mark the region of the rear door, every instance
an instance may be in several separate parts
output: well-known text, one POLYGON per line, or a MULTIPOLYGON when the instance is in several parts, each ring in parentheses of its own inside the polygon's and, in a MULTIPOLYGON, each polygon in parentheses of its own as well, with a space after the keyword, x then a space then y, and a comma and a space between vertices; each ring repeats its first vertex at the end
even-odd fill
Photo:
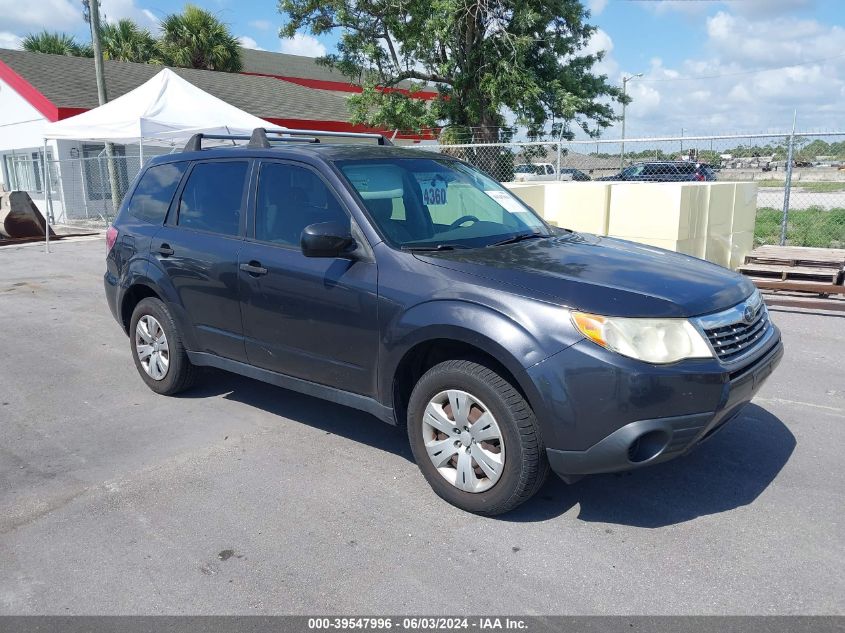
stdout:
MULTIPOLYGON (((353 261, 340 258, 307 258, 301 252, 300 239, 303 229, 310 224, 333 221, 352 228, 350 215, 325 179, 311 167, 298 162, 262 160, 258 169, 251 234, 240 253, 240 286, 246 348, 250 364, 299 378, 364 395, 375 395, 378 340, 377 295, 377 268, 373 259, 353 261)), ((364 235, 357 235, 358 241, 369 252, 364 235)))
POLYGON ((153 238, 151 252, 169 279, 177 296, 177 318, 194 332, 199 351, 208 352, 242 362, 246 358, 238 292, 238 254, 243 242, 246 183, 251 161, 222 159, 197 162, 191 168, 178 194, 165 225, 153 238))

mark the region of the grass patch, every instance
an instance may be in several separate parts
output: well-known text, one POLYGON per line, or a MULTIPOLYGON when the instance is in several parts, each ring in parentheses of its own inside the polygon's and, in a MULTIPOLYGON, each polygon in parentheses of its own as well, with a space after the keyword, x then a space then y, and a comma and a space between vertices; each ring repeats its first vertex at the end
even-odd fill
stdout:
MULTIPOLYGON (((799 181, 793 181, 792 185, 793 189, 798 188, 811 193, 825 193, 845 191, 845 182, 833 182, 799 181)), ((756 181, 759 187, 784 188, 785 184, 784 180, 767 179, 756 181)))
MULTIPOLYGON (((828 210, 812 207, 805 210, 796 210, 788 212, 787 245, 831 248, 845 248, 845 208, 835 208, 828 210)), ((782 210, 770 208, 759 208, 756 215, 755 244, 778 244, 780 239, 782 210)))

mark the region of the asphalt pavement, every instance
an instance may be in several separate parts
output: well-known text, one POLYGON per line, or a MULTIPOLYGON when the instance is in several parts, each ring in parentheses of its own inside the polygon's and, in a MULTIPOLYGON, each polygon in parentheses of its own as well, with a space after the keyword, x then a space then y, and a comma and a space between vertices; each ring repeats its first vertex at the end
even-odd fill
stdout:
POLYGON ((552 476, 534 500, 502 518, 479 518, 449 506, 431 492, 414 463, 402 433, 363 413, 221 372, 209 372, 201 387, 174 399, 147 390, 133 366, 127 339, 109 313, 102 289, 105 249, 102 239, 53 244, 50 256, 38 245, 0 249, 0 614, 845 614, 845 468, 845 319, 841 317, 772 309, 773 320, 782 328, 786 349, 784 361, 743 416, 685 458, 627 474, 590 477, 569 487, 552 476))

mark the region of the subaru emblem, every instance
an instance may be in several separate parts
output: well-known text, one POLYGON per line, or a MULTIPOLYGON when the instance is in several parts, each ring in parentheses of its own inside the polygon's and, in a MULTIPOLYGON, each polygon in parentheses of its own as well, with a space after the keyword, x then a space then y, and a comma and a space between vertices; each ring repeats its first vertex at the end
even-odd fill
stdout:
POLYGON ((750 324, 753 320, 757 311, 750 305, 746 305, 743 314, 743 318, 744 322, 750 324))

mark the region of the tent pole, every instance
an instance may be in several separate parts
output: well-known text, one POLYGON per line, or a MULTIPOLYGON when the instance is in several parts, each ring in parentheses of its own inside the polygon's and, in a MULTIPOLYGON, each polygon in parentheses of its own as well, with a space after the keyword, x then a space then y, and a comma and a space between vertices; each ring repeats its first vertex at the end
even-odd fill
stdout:
POLYGON ((141 137, 139 140, 139 173, 143 165, 144 160, 143 145, 143 140, 141 137))
POLYGON ((42 162, 43 168, 42 179, 45 195, 45 247, 45 253, 50 254, 49 245, 50 220, 53 214, 52 207, 52 201, 50 193, 51 186, 49 174, 49 166, 47 160, 47 146, 48 142, 46 138, 44 140, 42 155, 42 162))

